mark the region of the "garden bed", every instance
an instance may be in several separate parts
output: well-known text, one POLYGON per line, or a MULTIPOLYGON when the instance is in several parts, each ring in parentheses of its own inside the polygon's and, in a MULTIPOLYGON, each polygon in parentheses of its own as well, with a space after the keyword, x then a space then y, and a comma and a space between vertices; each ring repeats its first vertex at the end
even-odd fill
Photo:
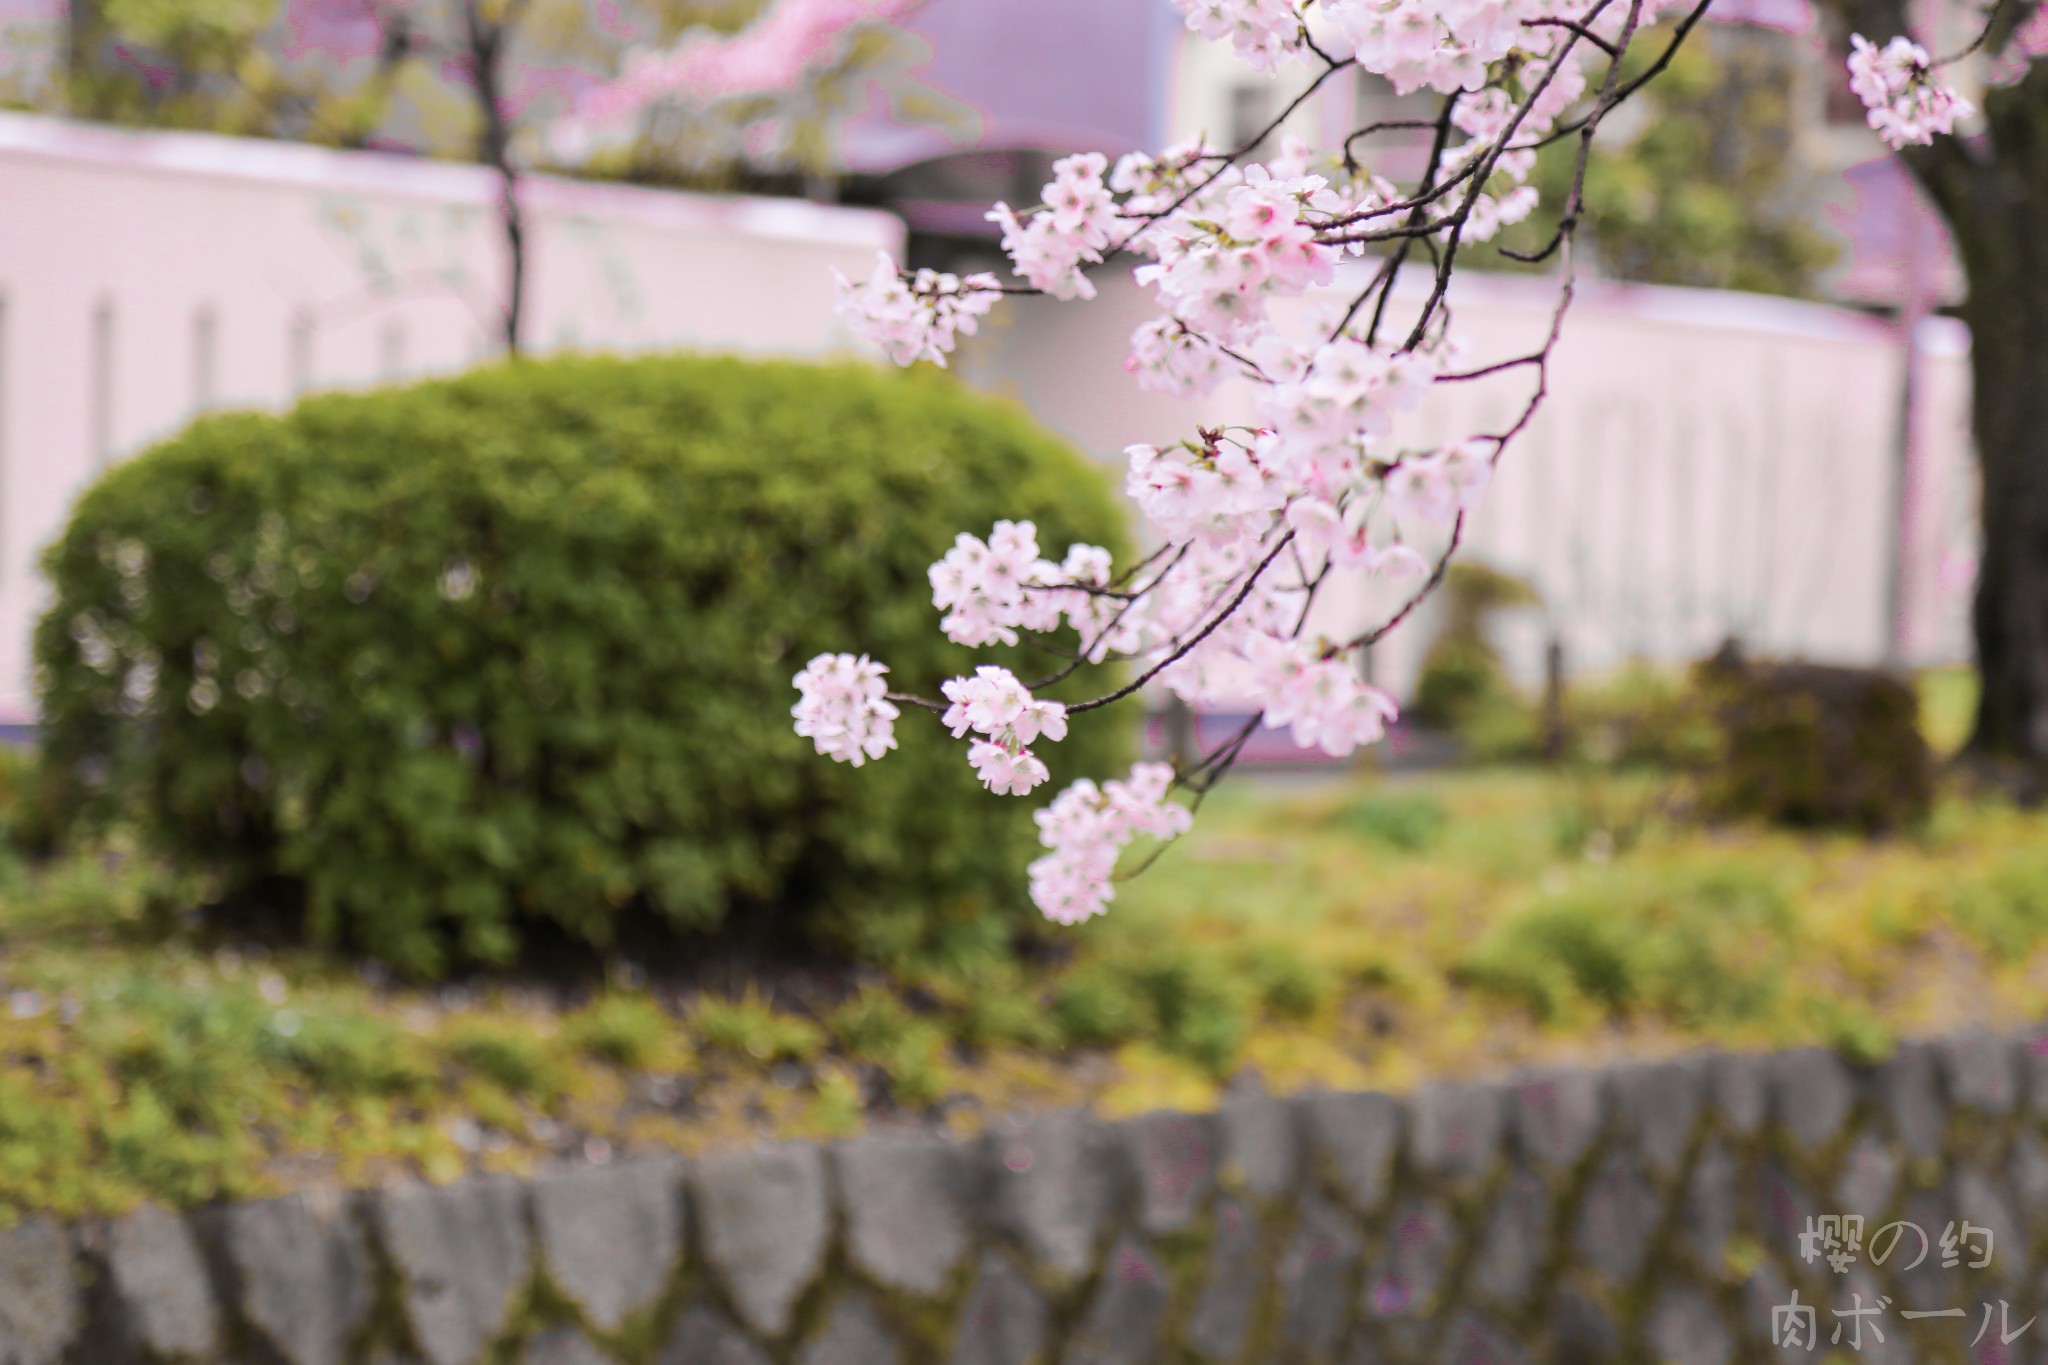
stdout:
POLYGON ((1353 775, 1241 784, 1218 793, 1187 840, 1122 891, 1107 920, 1050 933, 1027 962, 970 952, 897 972, 789 968, 750 981, 622 959, 592 979, 527 977, 413 988, 357 962, 233 941, 176 907, 180 891, 118 845, 9 873, 0 933, 0 1205, 80 1214, 154 1198, 177 1206, 311 1183, 367 1184, 410 1172, 437 1179, 655 1146, 692 1150, 914 1122, 971 1131, 1005 1111, 1084 1102, 1110 1114, 1210 1105, 1227 1086, 1405 1088, 1424 1076, 1494 1073, 1532 1062, 1664 1055, 1705 1043, 1738 1047, 1824 1042, 1862 1060, 1885 1054, 1897 1036, 2015 1025, 2048 1009, 2048 816, 1949 797, 1924 832, 1880 842, 1698 826, 1658 777, 1517 770, 1392 779, 1353 775))

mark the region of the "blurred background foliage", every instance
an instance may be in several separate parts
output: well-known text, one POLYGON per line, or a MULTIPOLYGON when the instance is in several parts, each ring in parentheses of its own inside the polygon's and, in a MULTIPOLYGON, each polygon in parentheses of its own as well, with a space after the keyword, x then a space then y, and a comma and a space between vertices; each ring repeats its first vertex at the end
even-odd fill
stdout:
MULTIPOLYGON (((1584 189, 1586 218, 1579 235, 1581 258, 1608 275, 1632 281, 1810 297, 1839 250, 1822 224, 1825 178, 1798 153, 1794 107, 1809 59, 1779 33, 1710 23, 1690 38, 1666 69, 1604 123, 1588 165, 1584 189)), ((1553 144, 1540 155, 1534 179, 1543 203, 1529 221, 1502 233, 1501 246, 1527 253, 1550 241, 1575 176, 1580 141, 1574 137, 1553 144)), ((1631 47, 1623 78, 1639 76, 1666 49, 1669 26, 1631 47)), ((1525 268, 1500 255, 1503 268, 1525 268)))

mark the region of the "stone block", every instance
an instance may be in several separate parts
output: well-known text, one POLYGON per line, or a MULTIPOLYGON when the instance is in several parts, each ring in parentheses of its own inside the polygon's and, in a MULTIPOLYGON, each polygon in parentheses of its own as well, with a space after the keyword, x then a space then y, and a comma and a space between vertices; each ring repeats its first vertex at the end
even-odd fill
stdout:
POLYGON ((771 1365, 768 1354, 748 1338, 714 1306, 702 1301, 693 1304, 684 1312, 656 1360, 655 1365, 771 1365))
POLYGON ((1504 1091, 1494 1085, 1470 1083, 1433 1083, 1422 1086, 1409 1100, 1408 1156, 1419 1171, 1469 1185, 1490 1174, 1498 1157, 1505 1116, 1504 1091))
POLYGON ((1521 1304, 1535 1288, 1548 1242, 1550 1226, 1550 1199, 1543 1182, 1527 1169, 1517 1169, 1505 1181, 1488 1216, 1470 1282, 1480 1296, 1508 1307, 1521 1304))
POLYGON ((1146 1365, 1158 1358, 1162 1348, 1162 1331, 1171 1298, 1171 1285, 1163 1268, 1149 1257, 1140 1242, 1126 1237, 1111 1250, 1092 1302, 1071 1335, 1062 1358, 1063 1365, 1146 1365))
POLYGON ((1687 1180, 1681 1233, 1686 1247, 1701 1270, 1716 1277, 1721 1273, 1729 1235, 1733 1232, 1738 1171, 1736 1160, 1718 1139, 1709 1139, 1703 1146, 1687 1180))
POLYGON ((1867 1229, 1865 1262, 1876 1265, 1882 1255, 1881 1269, 1897 1288, 1900 1310, 1937 1311, 1952 1307, 1959 1288, 1968 1288, 1970 1277, 1982 1273, 1943 1268, 1939 1239, 1947 1222, 1959 1218, 1953 1207, 1953 1191, 1919 1190, 1908 1196, 1898 1220, 1905 1225, 1894 1234, 1883 1228, 1867 1229))
POLYGON ((1908 1156, 1918 1159, 1939 1156, 1946 1127, 1946 1114, 1933 1052, 1925 1043, 1907 1042, 1890 1058, 1876 1068, 1870 1080, 1879 1105, 1908 1156))
POLYGON ((1808 1217, 1816 1218, 1830 1211, 1821 1207, 1804 1185, 1776 1157, 1766 1157, 1758 1165, 1754 1187, 1758 1233, 1766 1250, 1776 1255, 1791 1256, 1798 1250, 1808 1217))
POLYGON ((1581 1203, 1574 1241, 1579 1258, 1618 1287, 1635 1276, 1663 1213, 1663 1201, 1632 1153, 1618 1149, 1603 1159, 1588 1184, 1581 1203))
POLYGON ((1815 1047, 1791 1050, 1773 1057, 1770 1069, 1773 1117, 1801 1149, 1812 1152, 1837 1135, 1850 1113, 1855 1102, 1855 1085, 1846 1067, 1831 1050, 1815 1047))
POLYGON ((1245 1191, 1264 1199, 1273 1199, 1293 1189, 1299 1179, 1302 1153, 1302 1138, 1295 1108, 1288 1101, 1263 1095, 1250 1095, 1227 1098, 1216 1113, 1222 1144, 1222 1165, 1229 1178, 1245 1191))
POLYGON ((1556 1295, 1549 1314, 1552 1331, 1557 1348, 1553 1358, 1575 1365, 1599 1365, 1619 1360, 1621 1352, 1621 1331, 1604 1307, 1576 1289, 1563 1289, 1556 1295))
POLYGON ((1666 1287, 1658 1294, 1648 1320, 1647 1334, 1653 1357, 1662 1365, 1729 1365, 1735 1349, 1734 1336, 1709 1299, 1696 1288, 1666 1287))
POLYGON ((109 1284, 122 1321, 119 1326, 121 1336, 160 1357, 210 1358, 218 1351, 221 1331, 218 1309, 198 1242, 185 1219, 159 1206, 146 1205, 112 1222, 107 1229, 106 1260, 109 1284))
POLYGON ((594 1345, 582 1331, 574 1326, 563 1325, 548 1329, 526 1344, 521 1357, 522 1365, 616 1365, 614 1359, 594 1345))
POLYGON ((1298 1226, 1277 1267, 1282 1335, 1289 1344, 1310 1355, 1327 1355, 1338 1345, 1347 1311, 1343 1291, 1362 1250, 1362 1238, 1340 1210, 1312 1194, 1302 1200, 1298 1226))
POLYGON ((1213 1116, 1166 1112, 1141 1116, 1119 1125, 1136 1187, 1140 1227, 1152 1236, 1185 1230, 1201 1211, 1214 1188, 1219 1161, 1220 1136, 1217 1123, 1213 1116))
POLYGON ((1515 1133, 1519 1150, 1534 1162, 1553 1169, 1571 1167, 1585 1154, 1601 1130, 1605 1106, 1600 1076, 1594 1071, 1570 1069, 1534 1074, 1517 1081, 1513 1088, 1515 1133))
POLYGON ((1375 1093, 1312 1092, 1297 1100, 1310 1160, 1328 1177, 1354 1212, 1367 1216, 1378 1209, 1384 1197, 1403 1129, 1401 1107, 1392 1097, 1375 1093))
POLYGON ((532 1184, 535 1220, 545 1266, 553 1283, 576 1302, 599 1330, 613 1334, 629 1319, 653 1308, 679 1267, 683 1236, 682 1162, 664 1154, 605 1166, 592 1166, 542 1173, 532 1184))
POLYGON ((2009 1166, 2009 1183, 2015 1194, 2017 1209, 2034 1236, 2038 1238, 2048 1229, 2048 1147, 2035 1132, 2025 1131, 2017 1138, 2012 1147, 2009 1166))
POLYGON ((343 1365, 345 1351, 372 1303, 370 1264, 361 1230, 341 1203, 315 1202, 307 1195, 230 1206, 223 1214, 222 1242, 239 1285, 241 1314, 288 1365, 343 1365))
POLYGON ((968 1150, 935 1134, 879 1136, 840 1144, 832 1150, 832 1163, 846 1220, 847 1243, 853 1261, 880 1285, 931 1298, 942 1293, 971 1245, 970 1211, 973 1169, 968 1150))
POLYGON ((1768 1054, 1726 1054, 1711 1058, 1708 1063, 1709 1090, 1719 1125, 1725 1132, 1738 1136, 1750 1136, 1761 1128, 1767 1115, 1769 1090, 1767 1072, 1768 1054))
POLYGON ((56 1365, 82 1327, 82 1300, 71 1235, 51 1218, 33 1215, 0 1232, 0 1360, 9 1365, 56 1365))
POLYGON ((531 1276, 531 1255, 526 1184, 508 1177, 484 1177, 445 1186, 409 1184, 377 1191, 373 1203, 380 1238, 403 1282, 403 1298, 414 1336, 429 1365, 474 1365, 505 1327, 516 1295, 531 1276))
POLYGON ((1615 1074, 1612 1087, 1619 1118, 1651 1174, 1662 1179, 1680 1169, 1705 1103, 1708 1079, 1706 1065, 1698 1057, 1684 1057, 1652 1064, 1624 1067, 1615 1074))
POLYGON ((1116 1139, 1108 1127, 1082 1114, 1066 1112, 998 1124, 985 1139, 989 1215, 992 1226, 1016 1239, 1036 1262, 1068 1279, 1082 1278, 1093 1268, 1097 1244, 1122 1193, 1122 1164, 1115 1149, 1116 1139))
MULTIPOLYGON (((2030 1267, 2029 1247, 2012 1198, 2000 1182, 1981 1168, 1961 1164, 1951 1171, 1948 1221, 1955 1223, 1959 1244, 1955 1253, 1961 1266, 1955 1273, 1973 1277, 1980 1274, 2013 1287, 2023 1282, 2030 1267), (1990 1233, 1988 1266, 1969 1270, 1973 1262, 1983 1258, 1984 1236, 1961 1237, 1964 1222, 1990 1233)), ((1942 1234, 1930 1229, 1938 1239, 1942 1234)))
POLYGON ((1945 1041, 1937 1049, 1946 1082, 1946 1093, 1953 1104, 1987 1114, 2002 1115, 2015 1109, 2020 1094, 2019 1043, 2012 1038, 1978 1032, 1945 1041))
POLYGON ((1045 1350, 1050 1326, 1048 1307, 1040 1294, 1004 1255, 986 1251, 978 1264, 974 1284, 963 1307, 955 1338, 952 1365, 1027 1365, 1041 1358, 1045 1350))
POLYGON ((1889 1207, 1901 1173, 1902 1161, 1890 1145, 1873 1134, 1865 1132, 1857 1137, 1845 1157, 1835 1189, 1835 1196, 1839 1209, 1829 1211, 1861 1215, 1874 1220, 1889 1207))
POLYGON ((832 1305, 819 1331, 805 1345, 797 1357, 797 1365, 901 1365, 903 1354, 901 1346, 872 1303, 858 1292, 843 1297, 832 1305))
POLYGON ((2018 1055, 2024 1093, 2024 1101, 2029 1111, 2037 1116, 2048 1116, 2048 1030, 2028 1032, 2019 1039, 2018 1055))
POLYGON ((689 1186, 692 1210, 701 1228, 704 1254, 730 1293, 733 1305, 747 1324, 764 1335, 778 1338, 790 1329, 796 1302, 823 1266, 831 1223, 824 1158, 814 1145, 789 1143, 707 1156, 692 1163, 689 1186))
POLYGON ((1382 1255, 1366 1278, 1364 1313, 1379 1319, 1416 1319, 1431 1316, 1456 1249, 1457 1228, 1449 1209, 1438 1199, 1410 1200, 1397 1208, 1389 1223, 1382 1255))
POLYGON ((1736 1325, 1747 1343, 1743 1360, 1817 1360, 1819 1348, 1827 1345, 1828 1303, 1817 1302, 1810 1292, 1793 1299, 1797 1291, 1780 1266, 1768 1257, 1756 1263, 1740 1287, 1741 1308, 1736 1325), (1816 1324, 1827 1323, 1819 1329, 1819 1346, 1809 1349, 1805 1344, 1806 1334, 1800 1330, 1798 1348, 1789 1343, 1791 1323, 1789 1315, 1784 1320, 1787 1330, 1777 1332, 1778 1341, 1774 1342, 1774 1333, 1780 1321, 1773 1313, 1780 1308, 1795 1309, 1802 1306, 1814 1308, 1816 1324))
POLYGON ((1234 1360, 1243 1348, 1259 1302, 1268 1287, 1259 1271, 1258 1252, 1261 1238, 1255 1211, 1245 1203, 1226 1197, 1219 1200, 1214 1217, 1214 1232, 1209 1266, 1186 1330, 1189 1345, 1198 1355, 1215 1362, 1234 1360))
POLYGON ((1447 1324, 1438 1358, 1442 1365, 1528 1365, 1532 1357, 1497 1325, 1479 1313, 1461 1309, 1447 1324))

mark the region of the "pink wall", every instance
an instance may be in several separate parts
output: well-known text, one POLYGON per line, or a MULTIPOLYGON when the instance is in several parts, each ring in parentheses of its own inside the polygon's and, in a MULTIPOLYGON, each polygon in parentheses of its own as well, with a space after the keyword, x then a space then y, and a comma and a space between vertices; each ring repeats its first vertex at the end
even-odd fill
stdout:
MULTIPOLYGON (((33 708, 26 639, 44 593, 34 567, 76 494, 102 465, 182 426, 203 407, 282 407, 301 389, 361 386, 458 369, 494 352, 501 249, 490 210, 497 184, 480 168, 198 135, 122 132, 0 112, 0 721, 24 720, 33 708)), ((833 313, 832 267, 865 275, 878 250, 900 251, 901 226, 888 215, 776 200, 723 199, 536 178, 525 199, 533 221, 529 345, 627 351, 678 346, 757 353, 817 353, 846 344, 833 313)))

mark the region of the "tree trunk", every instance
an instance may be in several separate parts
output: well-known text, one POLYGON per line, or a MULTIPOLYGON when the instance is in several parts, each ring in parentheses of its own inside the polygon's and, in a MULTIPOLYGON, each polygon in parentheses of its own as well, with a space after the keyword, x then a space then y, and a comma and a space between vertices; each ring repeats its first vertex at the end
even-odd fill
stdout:
POLYGON ((525 227, 519 197, 519 177, 511 153, 511 128, 502 97, 505 58, 514 20, 489 18, 480 11, 483 0, 465 0, 463 11, 469 56, 481 119, 478 154, 481 161, 497 172, 500 182, 498 213, 507 251, 507 276, 502 313, 502 338, 507 354, 517 358, 521 350, 526 264, 525 227))
POLYGON ((1968 278, 1970 294, 1962 312, 1972 334, 1974 426, 1982 479, 1982 557, 1973 613, 1982 694, 1966 754, 1969 761, 2032 797, 2048 796, 2048 63, 2037 62, 2022 83, 1986 93, 1988 136, 1972 145, 1947 138, 1907 159, 1951 225, 1968 278))

